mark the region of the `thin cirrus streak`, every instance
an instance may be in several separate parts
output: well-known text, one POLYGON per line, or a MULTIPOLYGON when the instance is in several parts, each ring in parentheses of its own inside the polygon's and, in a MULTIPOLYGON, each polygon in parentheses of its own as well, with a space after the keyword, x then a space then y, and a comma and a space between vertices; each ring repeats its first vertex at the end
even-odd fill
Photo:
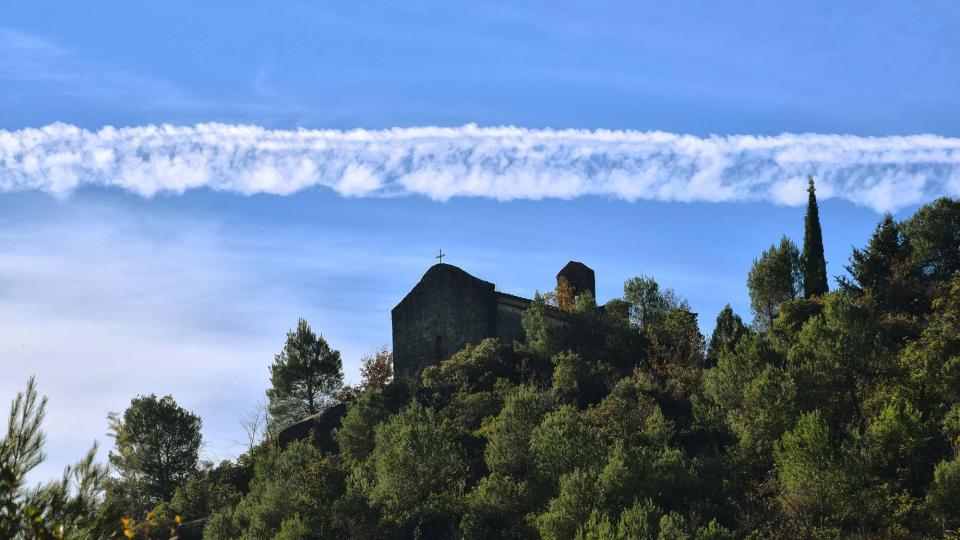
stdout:
POLYGON ((816 176, 821 198, 837 197, 880 211, 894 210, 941 196, 960 196, 960 139, 931 135, 869 137, 825 134, 740 135, 700 137, 660 132, 529 129, 516 127, 419 127, 378 130, 271 130, 255 126, 211 123, 188 126, 152 125, 91 131, 65 124, 0 132, 0 192, 38 190, 62 195, 84 185, 119 188, 147 197, 160 193, 180 193, 199 188, 244 194, 290 194, 318 185, 348 197, 418 195, 441 201, 456 197, 482 197, 500 200, 559 198, 566 199, 591 195, 631 201, 640 200, 707 202, 762 201, 793 205, 804 202, 807 175, 816 176))

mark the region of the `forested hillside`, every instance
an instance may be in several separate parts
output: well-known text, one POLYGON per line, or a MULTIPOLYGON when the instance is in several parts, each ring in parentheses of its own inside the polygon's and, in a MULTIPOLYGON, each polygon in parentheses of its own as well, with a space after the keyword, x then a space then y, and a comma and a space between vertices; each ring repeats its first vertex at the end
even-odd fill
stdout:
POLYGON ((524 340, 510 343, 490 339, 463 349, 414 380, 391 380, 389 352, 382 350, 365 359, 363 383, 344 389, 339 355, 302 320, 274 362, 265 414, 249 421, 251 449, 236 460, 198 465, 200 421, 169 398, 139 396, 124 415, 114 417, 113 477, 88 460, 81 490, 56 483, 37 492, 23 491, 22 473, 30 464, 31 404, 20 403, 0 450, 4 469, 0 489, 0 536, 62 534, 70 538, 118 535, 166 538, 181 520, 210 539, 407 538, 679 539, 788 538, 953 538, 960 527, 960 201, 940 198, 901 223, 886 215, 862 247, 852 250, 845 276, 826 276, 819 218, 812 183, 802 246, 784 237, 757 258, 747 279, 753 311, 748 324, 728 307, 718 314, 712 336, 702 336, 697 316, 679 292, 660 287, 652 276, 626 280, 622 297, 598 306, 589 294, 567 299, 562 289, 538 297, 523 318, 524 340), (341 427, 333 434, 340 451, 325 453, 304 441, 279 449, 277 429, 339 401, 349 405, 341 427), (566 310, 566 325, 548 324, 547 309, 566 310))

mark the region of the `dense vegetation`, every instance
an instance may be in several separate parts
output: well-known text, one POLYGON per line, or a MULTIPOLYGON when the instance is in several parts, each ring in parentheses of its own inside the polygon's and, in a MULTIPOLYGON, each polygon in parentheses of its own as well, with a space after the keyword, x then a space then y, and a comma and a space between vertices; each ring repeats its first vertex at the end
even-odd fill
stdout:
POLYGON ((683 298, 646 275, 626 281, 623 297, 599 306, 588 295, 572 298, 562 289, 536 300, 524 317, 525 340, 511 344, 489 339, 462 350, 412 381, 389 379, 390 354, 383 350, 365 359, 362 385, 341 389, 340 357, 302 320, 275 361, 264 422, 255 422, 250 450, 235 461, 197 465, 200 421, 167 398, 137 397, 124 415, 113 418, 116 444, 111 460, 120 474, 109 477, 89 459, 74 470, 95 478, 78 491, 52 485, 35 492, 22 489, 25 449, 18 436, 36 443, 38 404, 25 398, 16 403, 10 431, 0 446, 3 468, 0 491, 0 530, 39 536, 41 525, 66 526, 66 537, 119 534, 118 517, 140 517, 127 525, 128 535, 163 534, 174 515, 202 521, 206 539, 404 538, 687 539, 768 538, 934 538, 954 535, 960 524, 960 202, 941 198, 901 223, 886 215, 864 248, 854 250, 836 291, 828 291, 817 206, 811 182, 804 247, 785 238, 758 257, 748 278, 754 322, 748 326, 728 306, 719 315, 709 341, 700 333, 697 317, 683 298), (340 452, 329 454, 301 441, 281 450, 274 440, 280 417, 312 412, 335 400, 350 404, 336 437, 340 452), (566 310, 565 325, 550 325, 546 310, 566 310), (154 532, 131 528, 149 511, 154 532))

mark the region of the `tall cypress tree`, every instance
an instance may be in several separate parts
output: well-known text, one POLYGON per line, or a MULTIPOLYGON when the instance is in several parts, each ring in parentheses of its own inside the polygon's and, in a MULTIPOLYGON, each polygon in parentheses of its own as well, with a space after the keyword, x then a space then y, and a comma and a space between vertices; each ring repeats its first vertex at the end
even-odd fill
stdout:
POLYGON ((805 227, 802 258, 803 285, 805 298, 825 294, 828 290, 827 276, 818 206, 815 193, 815 184, 812 176, 808 176, 808 204, 804 222, 805 227))

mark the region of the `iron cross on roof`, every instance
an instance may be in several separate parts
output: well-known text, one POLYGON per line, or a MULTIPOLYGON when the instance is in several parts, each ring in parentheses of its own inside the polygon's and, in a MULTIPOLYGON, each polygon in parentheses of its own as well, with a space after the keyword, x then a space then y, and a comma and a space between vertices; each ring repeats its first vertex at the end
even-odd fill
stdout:
POLYGON ((442 263, 442 260, 445 255, 447 255, 442 252, 442 249, 440 249, 438 254, 435 258, 439 260, 440 263, 442 263))

